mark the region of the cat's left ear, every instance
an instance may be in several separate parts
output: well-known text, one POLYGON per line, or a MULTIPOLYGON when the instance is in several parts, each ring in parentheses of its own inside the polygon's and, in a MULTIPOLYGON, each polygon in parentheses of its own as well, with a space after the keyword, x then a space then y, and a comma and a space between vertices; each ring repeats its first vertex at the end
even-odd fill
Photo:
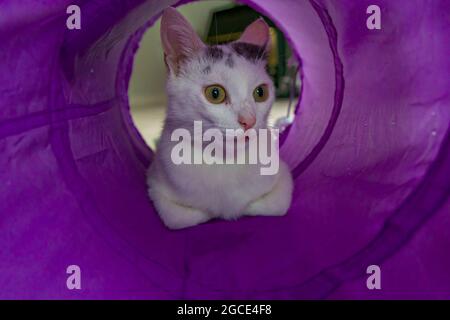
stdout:
POLYGON ((240 38, 239 38, 238 42, 242 42, 252 44, 263 48, 267 53, 270 49, 271 41, 269 27, 263 18, 259 18, 248 26, 244 31, 240 38))
POLYGON ((170 71, 177 73, 182 62, 192 56, 198 51, 205 47, 205 45, 196 33, 192 26, 190 24, 176 9, 170 7, 165 9, 162 16, 160 33, 165 57, 165 61, 170 71))

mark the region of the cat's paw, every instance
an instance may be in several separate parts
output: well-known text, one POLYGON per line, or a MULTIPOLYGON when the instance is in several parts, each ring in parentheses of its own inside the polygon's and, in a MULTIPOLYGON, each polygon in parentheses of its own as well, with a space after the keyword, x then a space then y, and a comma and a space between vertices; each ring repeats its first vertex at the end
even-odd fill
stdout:
POLYGON ((290 206, 292 197, 293 183, 290 172, 287 166, 283 163, 280 167, 279 176, 277 182, 271 191, 250 203, 244 211, 243 215, 258 216, 256 215, 269 216, 282 216, 286 214, 290 206))
POLYGON ((205 222, 211 219, 207 214, 197 209, 179 204, 171 200, 167 197, 161 192, 154 188, 149 188, 149 194, 157 211, 163 222, 169 229, 181 229, 197 225, 205 222))
POLYGON ((266 216, 282 216, 286 214, 288 210, 289 206, 281 205, 273 205, 273 203, 267 200, 265 195, 264 197, 259 198, 248 205, 244 212, 244 215, 253 216, 259 216, 257 215, 266 216))
POLYGON ((187 207, 175 205, 179 207, 177 209, 173 206, 168 206, 170 207, 158 211, 163 222, 169 229, 175 230, 182 229, 194 226, 205 222, 211 219, 208 216, 199 210, 187 207), (168 213, 167 209, 172 211, 169 212, 168 213))

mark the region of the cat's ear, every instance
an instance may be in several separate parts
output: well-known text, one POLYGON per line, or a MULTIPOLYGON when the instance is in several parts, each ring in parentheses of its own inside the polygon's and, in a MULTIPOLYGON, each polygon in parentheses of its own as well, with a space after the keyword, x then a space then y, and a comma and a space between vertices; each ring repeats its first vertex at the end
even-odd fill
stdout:
POLYGON ((176 9, 170 7, 164 10, 161 21, 161 27, 160 31, 162 44, 166 63, 171 72, 177 73, 181 62, 191 56, 196 52, 205 47, 205 45, 198 36, 195 31, 189 23, 176 9))
POLYGON ((259 18, 248 26, 247 27, 237 42, 242 42, 251 44, 256 45, 263 48, 266 52, 270 50, 271 41, 269 27, 263 18, 259 18))

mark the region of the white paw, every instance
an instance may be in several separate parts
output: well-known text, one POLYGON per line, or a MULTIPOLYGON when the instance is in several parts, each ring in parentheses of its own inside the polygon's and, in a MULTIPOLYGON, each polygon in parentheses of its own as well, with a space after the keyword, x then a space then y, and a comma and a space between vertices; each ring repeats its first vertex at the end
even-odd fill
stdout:
POLYGON ((279 174, 278 181, 270 192, 250 203, 244 211, 244 214, 254 216, 258 215, 269 216, 282 216, 286 214, 290 206, 292 198, 293 181, 289 170, 283 162, 279 174))
POLYGON ((244 214, 246 215, 255 216, 259 215, 264 216, 282 216, 286 214, 288 210, 289 205, 279 203, 279 200, 275 203, 262 197, 253 202, 245 209, 244 214))
POLYGON ((205 214, 199 210, 179 205, 173 203, 165 207, 160 207, 157 209, 160 216, 164 224, 170 229, 176 230, 194 226, 205 222, 211 219, 207 214, 205 214))

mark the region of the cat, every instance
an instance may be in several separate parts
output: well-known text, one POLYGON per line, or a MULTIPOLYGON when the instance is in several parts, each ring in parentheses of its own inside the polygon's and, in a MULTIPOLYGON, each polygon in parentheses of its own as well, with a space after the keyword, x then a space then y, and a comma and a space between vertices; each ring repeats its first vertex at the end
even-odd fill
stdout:
POLYGON ((147 172, 148 193, 164 224, 171 229, 180 229, 193 226, 215 218, 233 220, 245 215, 281 216, 286 214, 291 202, 293 185, 291 174, 287 164, 280 160, 278 173, 274 175, 260 175, 260 165, 218 164, 174 164, 171 158, 172 149, 176 143, 171 140, 171 133, 179 127, 192 131, 194 121, 202 121, 204 127, 223 129, 256 129, 267 128, 267 118, 274 100, 274 85, 266 71, 267 57, 270 46, 270 38, 269 27, 261 17, 246 27, 239 40, 227 44, 209 46, 203 43, 187 20, 175 9, 171 7, 164 10, 161 21, 161 38, 168 75, 166 87, 168 98, 168 108, 161 136, 152 162, 147 172))

